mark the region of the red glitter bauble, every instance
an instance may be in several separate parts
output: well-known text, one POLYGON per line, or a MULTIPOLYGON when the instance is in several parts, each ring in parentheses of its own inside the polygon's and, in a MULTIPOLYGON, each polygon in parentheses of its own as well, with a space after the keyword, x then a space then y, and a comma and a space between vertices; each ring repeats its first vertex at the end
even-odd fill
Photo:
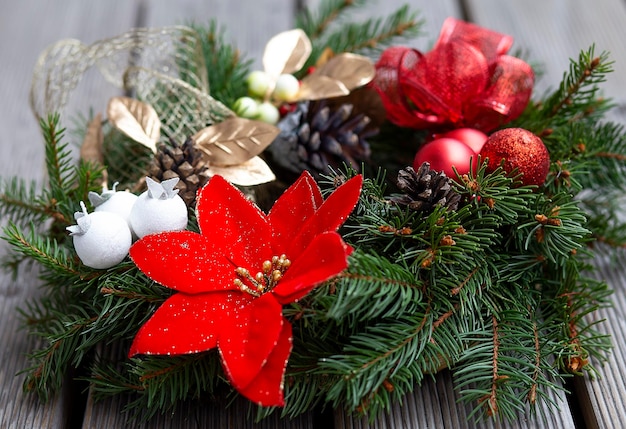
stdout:
POLYGON ((507 128, 491 134, 485 143, 480 153, 482 159, 488 158, 488 171, 494 171, 504 159, 503 169, 509 174, 515 169, 522 174, 521 180, 524 185, 542 185, 545 181, 550 165, 550 160, 548 151, 541 139, 530 131, 520 128, 507 128))
POLYGON ((477 155, 470 147, 458 140, 450 138, 438 138, 426 144, 419 149, 415 157, 413 165, 417 171, 423 162, 430 162, 430 168, 436 171, 443 171, 449 178, 456 178, 456 175, 452 167, 454 166, 459 174, 467 174, 470 169, 470 159, 472 159, 472 165, 475 170, 477 155))

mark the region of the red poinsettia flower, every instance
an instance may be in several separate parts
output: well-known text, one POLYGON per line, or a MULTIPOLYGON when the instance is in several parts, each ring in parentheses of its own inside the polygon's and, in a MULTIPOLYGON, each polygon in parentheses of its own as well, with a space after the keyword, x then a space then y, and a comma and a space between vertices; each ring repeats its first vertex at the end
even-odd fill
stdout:
POLYGON ((376 65, 376 76, 372 84, 380 95, 390 121, 400 126, 420 129, 472 127, 487 132, 518 117, 524 110, 530 98, 534 82, 533 68, 520 59, 506 55, 513 42, 512 38, 454 18, 448 18, 444 23, 438 40, 432 50, 424 54, 408 47, 391 47, 384 51, 376 65))
POLYGON ((196 209, 200 233, 187 231, 167 232, 146 236, 135 243, 130 250, 131 259, 151 279, 178 292, 167 299, 137 333, 129 352, 129 356, 140 354, 175 355, 204 352, 217 346, 225 372, 231 383, 241 394, 263 406, 279 406, 284 404, 283 389, 284 374, 292 343, 292 326, 282 313, 282 306, 302 298, 320 283, 338 274, 347 267, 347 258, 352 250, 336 231, 354 208, 360 193, 362 177, 357 175, 338 188, 324 201, 319 188, 309 173, 305 172, 277 201, 267 215, 222 177, 216 176, 199 192, 196 209))

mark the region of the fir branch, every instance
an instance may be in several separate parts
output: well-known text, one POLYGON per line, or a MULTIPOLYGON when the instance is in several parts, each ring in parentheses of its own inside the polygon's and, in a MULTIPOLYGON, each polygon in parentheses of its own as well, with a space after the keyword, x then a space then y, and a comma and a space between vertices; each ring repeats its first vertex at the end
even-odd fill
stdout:
POLYGON ((341 354, 335 355, 323 360, 320 364, 319 368, 321 372, 343 377, 343 382, 332 386, 327 394, 328 400, 333 401, 335 407, 343 402, 350 410, 354 410, 370 398, 375 397, 378 390, 384 382, 401 368, 412 366, 428 342, 430 336, 432 317, 431 310, 427 307, 422 311, 391 320, 384 320, 367 327, 362 331, 351 336, 346 342, 341 354))
POLYGON ((611 107, 610 103, 598 96, 600 84, 606 80, 606 75, 612 71, 613 62, 609 61, 609 56, 607 52, 603 52, 596 56, 593 44, 587 51, 581 51, 577 59, 571 59, 569 71, 564 74, 558 89, 548 95, 540 102, 536 104, 531 103, 522 116, 509 125, 514 126, 521 126, 530 130, 542 137, 547 137, 558 127, 581 120, 590 123, 600 118, 611 107))
POLYGON ((373 18, 357 23, 344 23, 338 28, 313 45, 313 51, 310 58, 316 60, 324 49, 331 49, 333 53, 349 52, 367 54, 373 54, 390 45, 399 38, 410 38, 417 34, 423 22, 416 20, 416 14, 410 11, 409 6, 404 5, 385 19, 379 18, 373 18))
POLYGON ((351 8, 363 6, 366 2, 363 0, 323 0, 319 5, 315 13, 307 7, 296 17, 296 28, 301 28, 313 42, 322 36, 330 25, 338 19, 342 13, 351 9, 351 8))
MULTIPOLYGON (((595 49, 593 45, 585 52, 581 52, 577 61, 571 61, 569 74, 564 77, 563 81, 558 90, 551 98, 546 101, 546 109, 548 109, 548 116, 553 117, 562 114, 565 107, 573 105, 576 101, 589 100, 588 95, 584 93, 583 88, 596 85, 605 81, 605 75, 612 71, 612 62, 608 62, 608 53, 604 52, 596 57, 594 53, 595 49)), ((591 94, 595 94, 595 89, 592 89, 591 94)))
POLYGON ((247 94, 247 88, 245 82, 245 78, 249 71, 252 61, 241 57, 239 50, 225 41, 225 33, 214 20, 204 27, 193 23, 189 26, 197 32, 204 57, 206 72, 211 96, 228 106, 232 106, 238 98, 247 94))
POLYGON ((49 238, 43 237, 35 231, 35 226, 31 225, 30 233, 27 235, 16 225, 10 223, 4 230, 4 234, 3 238, 13 247, 14 251, 41 264, 48 270, 52 271, 57 276, 57 280, 63 283, 63 279, 70 280, 87 278, 89 275, 79 270, 74 258, 70 257, 65 249, 59 245, 56 241, 49 238))
POLYGON ((326 311, 325 317, 337 320, 348 318, 348 324, 354 326, 360 321, 371 320, 381 316, 392 317, 398 317, 406 313, 410 314, 417 309, 422 298, 422 285, 406 267, 391 263, 382 257, 356 251, 350 258, 349 270, 335 278, 332 283, 336 290, 332 304, 326 311), (373 302, 377 305, 366 305, 373 302))
POLYGON ((55 213, 39 199, 39 187, 35 181, 27 182, 23 179, 15 177, 3 183, 0 193, 0 217, 12 219, 13 222, 20 227, 26 227, 31 224, 40 224, 55 213))

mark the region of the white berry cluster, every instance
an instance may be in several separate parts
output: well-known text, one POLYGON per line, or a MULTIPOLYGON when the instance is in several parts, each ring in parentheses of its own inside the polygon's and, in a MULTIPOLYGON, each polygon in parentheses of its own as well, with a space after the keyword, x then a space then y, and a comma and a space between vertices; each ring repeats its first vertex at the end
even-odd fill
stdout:
POLYGON ((279 109, 275 106, 281 104, 295 101, 300 88, 300 84, 297 78, 290 74, 282 74, 276 78, 272 77, 269 73, 259 70, 250 72, 245 81, 248 89, 248 96, 241 97, 235 103, 233 107, 237 115, 245 118, 258 120, 272 124, 276 124, 280 118, 279 109))
POLYGON ((140 238, 146 235, 168 231, 176 231, 185 229, 188 222, 188 214, 187 207, 175 188, 179 178, 170 179, 159 183, 147 177, 146 182, 149 189, 138 196, 126 191, 116 191, 114 186, 112 190, 105 190, 101 195, 91 191, 88 198, 94 207, 93 213, 88 213, 84 202, 80 202, 82 211, 75 213, 76 225, 66 227, 73 239, 73 244, 77 254, 84 265, 96 269, 106 269, 121 263, 127 255, 134 239, 140 238))

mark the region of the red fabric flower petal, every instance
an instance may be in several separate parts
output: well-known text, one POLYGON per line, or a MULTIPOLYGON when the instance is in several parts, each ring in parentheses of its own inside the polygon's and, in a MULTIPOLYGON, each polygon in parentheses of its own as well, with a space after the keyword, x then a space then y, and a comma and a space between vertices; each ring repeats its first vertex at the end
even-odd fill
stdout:
POLYGON ((216 175, 212 177, 207 185, 200 190, 197 199, 197 213, 198 223, 201 233, 210 243, 214 243, 226 252, 224 256, 232 259, 235 265, 247 267, 271 257, 271 229, 263 212, 240 191, 220 176, 216 175))
POLYGON ((152 316, 139 330, 134 339, 129 352, 130 357, 139 354, 174 355, 203 352, 216 346, 224 327, 223 319, 231 313, 234 307, 241 305, 237 298, 228 292, 214 292, 209 294, 191 295, 180 293, 174 294, 163 303, 152 316))
POLYGON ((150 235, 146 236, 134 243, 129 252, 131 258, 140 270, 153 280, 165 286, 178 291, 188 293, 200 293, 215 290, 223 290, 238 289, 233 285, 234 273, 234 268, 228 260, 222 257, 220 246, 227 244, 210 242, 203 236, 189 231, 179 231, 150 235))
POLYGON ((278 284, 271 292, 282 305, 294 302, 308 294, 316 285, 337 275, 347 268, 348 264, 347 256, 351 253, 351 248, 344 243, 340 235, 335 232, 326 232, 315 237, 299 258, 294 261, 278 284))
POLYGON ((289 245, 287 255, 292 261, 296 260, 317 235, 329 231, 336 231, 345 221, 354 208, 358 200, 361 190, 363 179, 361 175, 357 175, 349 180, 338 188, 326 199, 315 213, 305 223, 302 227, 300 232, 289 245))
POLYGON ((292 325, 284 318, 283 326, 278 341, 261 370, 248 386, 240 390, 240 393, 252 401, 262 406, 284 406, 284 380, 287 363, 292 347, 292 325))
POLYGON ((280 196, 271 209, 267 216, 268 220, 272 227, 275 246, 274 247, 274 252, 279 255, 286 252, 286 246, 289 242, 298 232, 301 225, 314 214, 323 201, 322 195, 318 185, 308 171, 304 171, 296 182, 292 185, 280 196))
POLYGON ((242 301, 240 306, 233 311, 222 327, 223 334, 219 340, 218 345, 222 358, 223 367, 232 385, 238 390, 245 388, 258 374, 266 363, 269 355, 276 346, 283 327, 282 307, 271 294, 265 294, 258 298, 253 298, 248 301, 242 301))

